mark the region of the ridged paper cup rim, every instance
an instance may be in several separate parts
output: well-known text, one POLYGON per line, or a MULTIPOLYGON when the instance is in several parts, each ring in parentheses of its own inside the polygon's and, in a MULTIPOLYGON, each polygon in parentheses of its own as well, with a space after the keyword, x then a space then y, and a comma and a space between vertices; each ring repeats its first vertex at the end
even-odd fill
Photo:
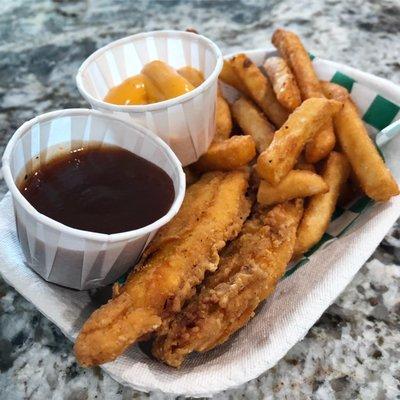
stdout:
POLYGON ((40 115, 26 122, 18 128, 7 144, 5 151, 2 158, 2 170, 5 181, 13 197, 23 208, 28 213, 39 222, 62 233, 66 233, 73 236, 89 240, 109 243, 114 242, 118 242, 142 237, 160 228, 170 221, 178 212, 184 199, 185 191, 185 176, 180 162, 177 157, 167 144, 149 130, 133 122, 127 122, 111 115, 107 115, 99 111, 88 109, 77 108, 75 109, 67 109, 54 111, 40 115), (49 121, 61 117, 88 116, 93 115, 101 118, 111 120, 135 129, 144 135, 145 140, 153 141, 172 161, 177 169, 178 189, 173 202, 170 208, 166 214, 157 220, 150 224, 138 229, 114 234, 108 234, 86 231, 70 227, 40 213, 26 200, 16 185, 11 173, 10 162, 11 153, 18 140, 29 130, 38 123, 49 121))
POLYGON ((202 35, 184 31, 172 30, 161 30, 157 31, 153 31, 131 35, 112 42, 96 51, 87 58, 82 64, 78 70, 76 77, 76 84, 79 91, 84 98, 92 105, 96 107, 113 111, 136 113, 161 110, 181 103, 191 99, 209 88, 218 77, 223 65, 223 58, 221 50, 214 42, 202 35), (189 92, 177 97, 167 100, 155 103, 144 105, 115 105, 96 98, 86 91, 83 84, 83 79, 82 75, 86 68, 102 54, 119 45, 130 42, 136 39, 164 36, 167 35, 174 38, 188 37, 198 42, 204 42, 216 57, 216 64, 214 69, 208 78, 200 85, 189 92))

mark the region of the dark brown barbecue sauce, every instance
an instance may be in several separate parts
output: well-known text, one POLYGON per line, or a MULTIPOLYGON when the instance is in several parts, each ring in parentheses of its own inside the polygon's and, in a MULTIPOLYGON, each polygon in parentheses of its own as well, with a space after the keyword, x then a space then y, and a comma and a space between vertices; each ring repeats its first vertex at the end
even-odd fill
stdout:
POLYGON ((114 146, 93 147, 87 146, 69 152, 54 158, 22 180, 20 190, 29 203, 39 212, 57 221, 74 228, 87 231, 110 234, 124 232, 140 228, 152 223, 166 214, 172 205, 175 193, 172 180, 166 172, 154 164, 124 149, 114 146))

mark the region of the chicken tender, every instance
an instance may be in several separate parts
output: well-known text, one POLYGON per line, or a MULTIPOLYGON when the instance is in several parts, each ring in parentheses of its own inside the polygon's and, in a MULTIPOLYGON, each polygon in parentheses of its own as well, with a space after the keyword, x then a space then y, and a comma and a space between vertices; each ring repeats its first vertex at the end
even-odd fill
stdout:
POLYGON ((303 210, 302 200, 298 199, 293 201, 280 204, 269 211, 261 210, 246 222, 240 235, 223 252, 217 271, 206 279, 200 293, 195 296, 182 311, 158 332, 152 351, 156 357, 171 366, 179 367, 186 356, 193 351, 207 351, 226 341, 232 334, 245 325, 252 316, 259 303, 269 296, 274 290, 278 281, 283 274, 292 256, 296 237, 296 232, 303 210))
POLYGON ((183 303, 195 294, 195 286, 202 282, 206 271, 214 271, 219 263, 219 251, 224 247, 226 242, 236 237, 249 213, 251 204, 245 196, 248 184, 248 173, 240 170, 228 173, 218 172, 206 174, 197 182, 188 188, 182 207, 175 218, 160 231, 144 253, 137 267, 130 275, 124 286, 115 291, 116 297, 94 312, 84 325, 78 337, 74 348, 78 361, 85 366, 92 366, 114 360, 143 335, 153 332, 161 326, 162 322, 181 310, 183 303))

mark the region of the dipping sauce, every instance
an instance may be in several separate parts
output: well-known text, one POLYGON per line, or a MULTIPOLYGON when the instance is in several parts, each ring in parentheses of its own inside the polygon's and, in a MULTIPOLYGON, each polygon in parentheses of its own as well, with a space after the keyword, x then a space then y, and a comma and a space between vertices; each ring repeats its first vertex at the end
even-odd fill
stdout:
POLYGON ((71 151, 54 158, 21 181, 20 191, 32 206, 39 212, 68 226, 82 230, 110 234, 124 232, 140 228, 150 224, 162 217, 168 212, 174 200, 175 193, 172 180, 166 172, 154 164, 124 149, 114 146, 88 146, 71 151))
POLYGON ((176 97, 186 93, 194 89, 194 87, 184 76, 167 64, 159 60, 155 60, 146 64, 143 68, 140 74, 130 77, 117 86, 111 89, 104 98, 106 102, 119 105, 133 105, 148 104, 162 101, 176 97))

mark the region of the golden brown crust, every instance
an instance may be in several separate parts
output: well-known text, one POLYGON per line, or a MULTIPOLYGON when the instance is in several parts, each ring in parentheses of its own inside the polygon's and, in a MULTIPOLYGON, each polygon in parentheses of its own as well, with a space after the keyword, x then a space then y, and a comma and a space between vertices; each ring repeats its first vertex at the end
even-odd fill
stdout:
POLYGON ((246 166, 256 155, 256 149, 254 139, 249 135, 236 135, 225 140, 213 142, 207 152, 201 156, 199 160, 194 164, 194 168, 198 171, 213 171, 217 170, 224 171, 234 170, 246 166))
POLYGON ((192 299, 182 312, 172 319, 169 325, 159 329, 153 348, 153 354, 161 360, 172 366, 179 367, 186 355, 193 351, 206 351, 226 341, 230 335, 239 329, 252 317, 257 306, 263 300, 274 290, 277 282, 284 272, 287 264, 292 256, 295 240, 297 226, 302 214, 302 199, 278 205, 268 212, 261 210, 246 222, 239 237, 230 244, 223 252, 217 271, 206 279, 201 292, 192 299))
POLYGON ((244 54, 239 54, 230 61, 236 73, 247 89, 251 97, 258 105, 267 116, 268 118, 275 126, 280 127, 284 124, 288 117, 288 112, 278 101, 276 97, 271 84, 268 79, 254 63, 244 54))
POLYGON ((284 59, 280 57, 269 57, 264 63, 264 67, 271 82, 278 101, 288 110, 292 111, 300 105, 302 100, 301 99, 300 91, 294 76, 292 72, 284 59))
POLYGON ((117 291, 118 296, 92 314, 82 329, 75 344, 75 353, 80 363, 87 366, 95 365, 113 360, 140 337, 158 328, 164 319, 168 318, 181 309, 183 302, 194 294, 194 287, 202 281, 206 271, 214 271, 219 261, 218 253, 225 245, 226 241, 234 238, 239 232, 250 211, 250 202, 245 196, 248 183, 248 174, 242 170, 228 173, 219 172, 207 174, 189 188, 183 205, 175 219, 162 229, 145 252, 137 268, 129 277, 125 285, 117 291))

